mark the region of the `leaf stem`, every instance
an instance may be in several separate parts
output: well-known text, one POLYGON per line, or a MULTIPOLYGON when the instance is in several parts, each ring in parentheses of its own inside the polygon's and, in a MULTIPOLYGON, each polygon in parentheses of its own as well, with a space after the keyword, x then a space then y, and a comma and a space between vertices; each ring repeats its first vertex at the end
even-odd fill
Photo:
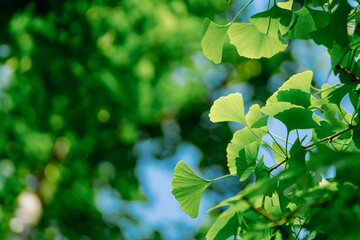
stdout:
POLYGON ((281 162, 272 167, 269 171, 270 173, 274 170, 278 168, 280 166, 286 162, 287 162, 288 158, 286 158, 281 162))
POLYGON ((313 143, 308 145, 303 146, 304 149, 306 149, 316 145, 317 144, 322 142, 329 141, 331 142, 333 139, 350 130, 355 128, 355 125, 349 125, 348 128, 341 131, 332 135, 319 140, 319 141, 313 143))
POLYGON ((287 157, 285 156, 281 153, 275 149, 273 148, 260 137, 250 128, 248 127, 249 130, 260 140, 268 147, 273 150, 273 151, 277 153, 281 156, 285 158, 287 157))
POLYGON ((255 0, 252 0, 246 4, 237 14, 230 23, 229 23, 225 26, 231 25, 242 12, 255 0))
POLYGON ((282 148, 281 146, 272 135, 269 130, 268 132, 269 134, 274 141, 282 152, 284 153, 282 154, 286 154, 282 148))
MULTIPOLYGON (((286 142, 286 140, 276 135, 275 134, 268 131, 269 133, 270 134, 282 141, 285 142, 286 142)), ((294 144, 290 142, 289 142, 288 143, 292 145, 294 144)))
POLYGON ((210 181, 215 181, 228 177, 232 176, 236 176, 236 174, 228 174, 223 176, 222 176, 212 180, 210 181))
MULTIPOLYGON (((260 208, 256 208, 246 197, 243 197, 243 198, 249 205, 251 209, 252 209, 260 215, 267 219, 268 220, 273 222, 277 222, 283 219, 284 218, 275 218, 268 214, 267 212, 260 208)), ((287 231, 282 227, 284 226, 279 225, 275 227, 281 232, 281 233, 284 238, 287 239, 295 239, 290 235, 289 235, 287 231)))
POLYGON ((310 87, 314 90, 319 92, 316 93, 312 95, 314 96, 320 94, 323 92, 330 90, 337 87, 341 85, 341 83, 337 83, 339 84, 336 84, 330 87, 323 90, 315 88, 316 87, 310 87))

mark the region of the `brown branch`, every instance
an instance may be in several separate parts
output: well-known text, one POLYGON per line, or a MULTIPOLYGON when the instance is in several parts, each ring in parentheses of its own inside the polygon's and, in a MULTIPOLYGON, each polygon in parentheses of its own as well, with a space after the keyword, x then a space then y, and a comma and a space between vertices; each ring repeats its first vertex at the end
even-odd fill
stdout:
POLYGON ((339 63, 337 66, 336 64, 336 69, 343 71, 349 78, 350 76, 351 81, 354 82, 360 83, 360 79, 354 75, 348 70, 341 65, 339 63))
POLYGON ((316 145, 316 144, 326 141, 331 141, 335 138, 348 131, 356 127, 354 126, 356 125, 349 125, 349 127, 348 128, 341 131, 330 136, 324 138, 314 143, 313 143, 302 147, 305 149, 309 148, 316 145))
POLYGON ((286 158, 286 159, 274 166, 268 171, 271 172, 276 169, 287 161, 289 158, 286 158))
MULTIPOLYGON (((267 219, 268 220, 273 222, 277 222, 282 220, 285 218, 275 218, 270 215, 262 209, 260 208, 256 208, 246 197, 242 198, 248 203, 251 208, 252 209, 260 215, 267 219)), ((286 239, 294 239, 293 236, 289 235, 289 234, 283 226, 279 225, 275 227, 281 232, 282 236, 286 239)))

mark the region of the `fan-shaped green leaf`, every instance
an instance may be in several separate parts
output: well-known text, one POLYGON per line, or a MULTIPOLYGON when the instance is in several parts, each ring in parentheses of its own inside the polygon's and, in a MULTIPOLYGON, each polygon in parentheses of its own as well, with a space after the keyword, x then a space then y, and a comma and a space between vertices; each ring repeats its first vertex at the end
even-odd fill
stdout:
POLYGON ((269 58, 282 51, 287 47, 287 42, 279 36, 268 36, 264 33, 260 32, 255 25, 251 24, 243 23, 233 23, 228 30, 228 34, 230 39, 230 43, 234 45, 237 50, 239 55, 244 57, 257 59, 263 57, 269 58))
POLYGON ((212 107, 211 107, 209 116, 211 121, 214 122, 233 121, 241 123, 245 125, 247 125, 246 124, 243 99, 241 94, 239 93, 235 93, 224 97, 221 97, 215 101, 212 107))
POLYGON ((294 75, 287 80, 267 101, 267 103, 282 102, 287 102, 307 108, 311 105, 311 99, 310 88, 313 75, 312 71, 305 71, 305 72, 294 75))
POLYGON ((314 128, 320 126, 312 111, 305 108, 301 106, 294 105, 290 103, 286 102, 278 102, 276 103, 267 103, 265 107, 261 108, 262 112, 279 120, 284 123, 289 131, 296 129, 307 129, 314 128))
POLYGON ((287 10, 274 5, 272 8, 266 11, 258 13, 252 16, 250 20, 257 28, 261 32, 267 35, 276 36, 280 33, 282 35, 286 33, 294 22, 295 20, 295 16, 292 11, 287 10))
POLYGON ((207 240, 221 240, 226 239, 237 234, 238 227, 239 227, 241 223, 241 219, 238 215, 243 213, 244 212, 248 209, 249 209, 249 204, 239 199, 238 201, 227 210, 220 215, 215 223, 210 229, 207 234, 206 237, 207 240))
POLYGON ((173 187, 172 193, 178 201, 183 211, 189 215, 193 218, 197 218, 199 209, 201 199, 204 192, 208 185, 215 180, 206 180, 200 177, 192 171, 190 167, 183 161, 180 161, 176 166, 174 172, 174 177, 172 181, 172 189, 173 187))
POLYGON ((222 56, 223 46, 226 34, 229 28, 229 26, 219 25, 215 23, 208 19, 206 19, 204 25, 204 29, 205 33, 202 39, 201 44, 201 48, 202 46, 204 56, 210 60, 217 64, 221 62, 222 56))
POLYGON ((260 180, 261 179, 265 179, 270 177, 270 168, 265 165, 263 160, 263 156, 262 156, 256 165, 255 170, 256 181, 260 180))
POLYGON ((246 120, 247 126, 251 128, 261 128, 265 131, 267 131, 267 126, 268 116, 263 116, 263 115, 258 104, 255 104, 251 106, 245 118, 246 120))
POLYGON ((239 155, 238 156, 235 160, 237 170, 237 174, 239 177, 240 181, 242 181, 246 180, 255 169, 257 156, 260 144, 257 142, 252 142, 251 144, 247 145, 242 149, 239 151, 239 155))
POLYGON ((309 39, 311 38, 310 33, 314 31, 322 29, 329 25, 330 21, 330 14, 327 12, 312 9, 306 6, 305 6, 295 13, 298 15, 296 21, 288 32, 286 36, 287 38, 292 40, 295 39, 309 39))
POLYGON ((250 130, 249 128, 245 128, 243 129, 238 131, 233 135, 233 139, 231 141, 228 145, 227 150, 227 159, 228 163, 227 165, 231 174, 236 174, 237 172, 236 164, 236 160, 239 156, 239 152, 243 149, 248 145, 254 142, 256 142, 259 146, 261 142, 260 138, 266 134, 266 131, 263 130, 259 128, 257 128, 250 130))
POLYGON ((289 10, 292 10, 293 0, 288 0, 290 1, 283 2, 279 2, 277 3, 278 7, 289 10))

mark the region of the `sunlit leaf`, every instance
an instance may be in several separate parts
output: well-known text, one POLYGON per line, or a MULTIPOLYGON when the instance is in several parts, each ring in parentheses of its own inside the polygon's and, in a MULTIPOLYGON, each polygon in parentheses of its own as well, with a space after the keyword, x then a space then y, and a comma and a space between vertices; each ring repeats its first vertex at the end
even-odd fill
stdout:
POLYGON ((270 177, 270 168, 265 165, 263 160, 263 156, 262 156, 256 165, 255 170, 256 181, 260 180, 261 179, 265 179, 270 177))
POLYGON ((190 167, 183 161, 180 161, 176 166, 174 172, 174 177, 172 181, 172 189, 173 187, 172 193, 178 201, 183 211, 193 218, 197 218, 199 209, 201 199, 204 192, 208 185, 214 181, 212 180, 206 180, 200 177, 192 171, 190 167))
POLYGON ((227 159, 228 163, 227 165, 231 174, 235 174, 237 173, 236 166, 236 160, 239 156, 239 152, 243 149, 248 145, 255 142, 260 145, 261 141, 259 138, 260 138, 266 134, 266 132, 258 128, 259 129, 252 129, 252 132, 249 128, 245 128, 236 132, 235 133, 232 140, 231 141, 228 145, 227 150, 227 159))
POLYGON ((227 31, 228 31, 229 27, 228 25, 225 26, 217 24, 208 19, 206 19, 204 25, 205 34, 204 35, 201 42, 201 48, 202 46, 204 56, 210 60, 217 64, 221 62, 223 49, 223 46, 227 31))
POLYGON ((250 20, 257 28, 261 32, 267 35, 276 36, 280 33, 282 35, 286 33, 294 22, 295 20, 295 16, 292 11, 287 10, 274 5, 272 8, 266 11, 258 13, 252 16, 250 20))
POLYGON ((239 55, 244 57, 256 59, 264 57, 269 58, 282 51, 286 49, 287 43, 284 39, 277 35, 275 36, 268 36, 264 33, 260 32, 254 24, 240 23, 233 23, 228 30, 228 34, 230 39, 230 43, 235 46, 239 55))
POLYGON ((246 124, 244 108, 243 98, 241 94, 239 93, 235 93, 224 97, 221 97, 215 101, 212 107, 211 107, 209 116, 211 121, 214 122, 233 121, 241 123, 245 125, 246 124))
POLYGON ((226 239, 237 234, 237 232, 239 225, 238 217, 239 211, 244 211, 249 208, 249 205, 243 201, 241 201, 231 207, 220 215, 215 223, 210 229, 207 234, 206 237, 207 240, 221 240, 226 239))
POLYGON ((256 162, 258 150, 259 150, 259 146, 258 142, 252 142, 251 144, 247 145, 242 149, 239 151, 239 155, 235 160, 237 170, 237 174, 239 177, 240 181, 242 181, 246 180, 255 169, 256 162))
POLYGON ((265 107, 261 108, 262 112, 279 120, 284 123, 288 130, 289 131, 296 129, 307 129, 314 128, 320 126, 312 111, 305 108, 301 106, 294 105, 290 103, 286 102, 275 102, 273 103, 267 103, 265 107))
POLYGON ((251 128, 260 128, 264 130, 265 131, 267 131, 267 126, 268 116, 263 116, 263 115, 258 104, 255 104, 251 106, 245 118, 246 120, 247 126, 251 128))
POLYGON ((294 75, 287 80, 267 101, 267 103, 282 102, 287 102, 291 103, 295 105, 302 106, 305 108, 309 107, 311 105, 311 101, 310 88, 313 75, 312 71, 305 71, 305 72, 294 75))
POLYGON ((293 9, 292 8, 293 2, 295 1, 291 0, 288 0, 290 1, 283 2, 279 2, 277 3, 278 7, 289 10, 293 9))

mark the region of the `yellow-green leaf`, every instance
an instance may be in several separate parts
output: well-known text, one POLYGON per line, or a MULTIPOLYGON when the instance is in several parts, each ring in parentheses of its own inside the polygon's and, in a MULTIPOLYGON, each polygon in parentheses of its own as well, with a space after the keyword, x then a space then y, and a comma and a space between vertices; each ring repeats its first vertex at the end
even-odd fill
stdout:
POLYGON ((219 25, 215 23, 208 19, 206 19, 204 25, 205 34, 204 35, 201 42, 201 48, 202 46, 204 56, 210 60, 217 64, 221 62, 222 56, 223 46, 226 34, 229 28, 229 26, 219 25))
POLYGON ((197 218, 199 209, 201 199, 204 192, 208 185, 215 180, 207 180, 200 177, 195 173, 192 170, 184 161, 180 161, 176 166, 174 172, 174 177, 172 181, 172 189, 173 187, 172 193, 180 204, 183 211, 193 218, 197 218))
POLYGON ((224 97, 221 97, 215 101, 212 107, 211 107, 209 116, 211 121, 214 122, 233 121, 241 123, 245 125, 246 125, 243 98, 241 94, 239 93, 235 93, 224 97))

